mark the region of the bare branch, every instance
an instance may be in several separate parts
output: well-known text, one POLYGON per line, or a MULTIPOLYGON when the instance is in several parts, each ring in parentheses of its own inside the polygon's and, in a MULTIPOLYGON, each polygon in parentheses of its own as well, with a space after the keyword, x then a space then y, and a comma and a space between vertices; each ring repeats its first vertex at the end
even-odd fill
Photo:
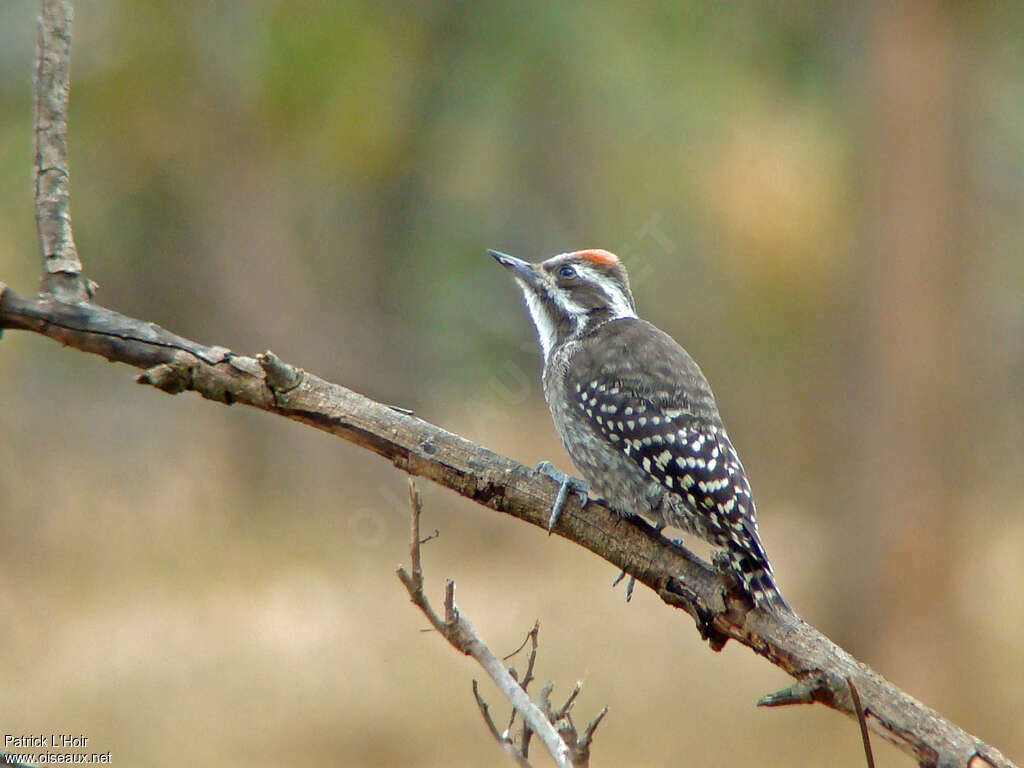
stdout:
MULTIPOLYGON (((454 581, 446 581, 445 598, 445 617, 442 621, 433 610, 422 588, 422 575, 420 554, 419 523, 422 507, 419 495, 410 478, 411 531, 410 536, 410 556, 412 576, 399 566, 397 573, 414 603, 421 609, 438 632, 455 648, 462 653, 473 657, 484 669, 534 733, 538 735, 559 768, 573 768, 568 747, 545 716, 529 699, 519 684, 479 635, 467 619, 460 614, 454 600, 454 581)), ((486 719, 492 732, 496 732, 488 712, 486 719)), ((499 741, 507 748, 512 744, 499 736, 499 741)), ((482 700, 477 696, 478 706, 482 700)))
POLYGON ((411 513, 410 518, 410 565, 414 581, 420 589, 423 583, 420 553, 422 541, 420 535, 420 519, 422 512, 422 498, 413 478, 409 476, 408 481, 411 513))
POLYGON ((67 116, 70 82, 69 74, 72 9, 70 0, 42 0, 35 79, 35 209, 43 261, 41 293, 67 301, 88 300, 92 295, 92 287, 81 274, 82 268, 72 236, 67 153, 67 116))

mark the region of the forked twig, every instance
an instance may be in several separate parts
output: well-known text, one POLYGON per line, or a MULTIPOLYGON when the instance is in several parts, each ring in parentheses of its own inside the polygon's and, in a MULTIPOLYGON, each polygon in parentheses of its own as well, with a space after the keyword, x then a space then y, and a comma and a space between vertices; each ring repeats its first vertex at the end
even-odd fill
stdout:
POLYGON ((521 768, 531 768, 524 751, 517 748, 507 733, 499 733, 490 715, 489 708, 479 692, 478 682, 474 679, 472 683, 473 694, 484 721, 494 738, 521 768))
MULTIPOLYGON (((576 751, 567 745, 542 708, 530 701, 524 687, 490 649, 465 617, 459 612, 454 599, 455 584, 451 579, 446 582, 443 619, 434 611, 424 592, 421 554, 420 519, 422 512, 422 499, 411 477, 409 483, 411 517, 410 522, 410 572, 400 565, 397 569, 397 575, 407 590, 413 603, 417 605, 437 631, 455 648, 462 653, 471 656, 482 666, 523 720, 526 732, 536 733, 559 768, 579 768, 585 764, 572 759, 576 751)), ((474 681, 474 696, 489 729, 504 749, 521 765, 528 765, 525 752, 519 749, 508 735, 499 733, 474 681)), ((526 682, 533 677, 533 666, 536 654, 536 625, 532 633, 534 645, 528 665, 526 682)))

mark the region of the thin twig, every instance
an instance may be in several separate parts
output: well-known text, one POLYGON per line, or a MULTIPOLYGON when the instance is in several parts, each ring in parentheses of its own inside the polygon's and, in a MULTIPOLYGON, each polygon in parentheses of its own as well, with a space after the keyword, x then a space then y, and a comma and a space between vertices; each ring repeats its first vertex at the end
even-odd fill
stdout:
MULTIPOLYGON (((521 651, 529 641, 531 645, 531 650, 528 658, 526 672, 519 683, 526 693, 530 684, 534 679, 534 671, 539 645, 539 620, 536 620, 534 626, 524 639, 524 643, 510 655, 503 657, 504 662, 521 651)), ((528 755, 531 732, 528 728, 524 728, 522 738, 522 747, 524 755, 528 755)), ((516 712, 514 708, 510 715, 507 731, 511 732, 516 720, 516 712)), ((509 669, 515 678, 520 679, 515 669, 509 669)))
POLYGON ((488 706, 480 694, 477 680, 473 678, 472 685, 472 690, 477 703, 485 722, 495 739, 500 742, 504 741, 490 715, 488 706))
POLYGON ((422 512, 422 498, 413 478, 411 476, 407 478, 410 502, 410 562, 412 574, 418 586, 422 587, 422 569, 420 553, 421 544, 420 531, 420 519, 422 512))
POLYGON ((520 646, 502 658, 505 661, 507 661, 515 656, 524 649, 530 641, 535 631, 539 631, 539 621, 536 621, 533 630, 528 632, 520 646))
POLYGON ((460 652, 473 657, 484 669, 527 724, 539 737, 559 768, 573 768, 569 748, 553 726, 544 715, 529 699, 526 693, 500 660, 490 649, 468 621, 459 611, 454 599, 455 583, 450 579, 445 582, 444 619, 440 618, 432 608, 424 592, 420 552, 419 519, 422 512, 422 503, 414 482, 410 478, 410 562, 411 574, 399 565, 397 575, 409 593, 412 600, 447 641, 460 652))
MULTIPOLYGON (((529 738, 530 732, 528 728, 524 728, 523 731, 521 741, 520 741, 524 756, 528 756, 529 742, 529 738)), ((511 733, 517 719, 518 711, 513 707, 510 712, 506 729, 506 733, 511 733)), ((514 679, 518 679, 514 669, 508 670, 514 679)))
POLYGON ((606 705, 593 720, 586 727, 579 741, 579 749, 584 750, 589 754, 590 745, 597 728, 608 713, 608 708, 606 705))
POLYGON ((477 681, 473 679, 472 684, 472 690, 479 710, 492 735, 499 744, 516 762, 522 768, 531 768, 525 753, 520 751, 507 736, 499 733, 490 715, 488 706, 480 694, 477 681))
POLYGON ((420 545, 424 544, 439 537, 440 533, 439 529, 435 529, 430 535, 425 536, 420 539, 420 545))
POLYGON ((554 715, 556 719, 568 716, 571 709, 582 689, 583 685, 582 681, 578 681, 561 709, 554 715))
POLYGON ((874 762, 869 733, 867 725, 865 711, 863 707, 857 690, 851 678, 847 677, 847 681, 855 709, 860 728, 861 735, 867 763, 867 768, 874 768, 874 762))
POLYGON ((528 659, 526 672, 521 682, 522 688, 526 691, 529 685, 534 679, 534 672, 539 646, 539 620, 538 620, 528 635, 531 642, 531 650, 528 659))

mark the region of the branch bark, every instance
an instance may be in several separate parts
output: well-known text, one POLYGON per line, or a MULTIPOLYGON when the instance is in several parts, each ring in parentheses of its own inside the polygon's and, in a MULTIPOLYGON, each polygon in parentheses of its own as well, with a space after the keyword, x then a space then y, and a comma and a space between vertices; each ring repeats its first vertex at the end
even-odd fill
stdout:
POLYGON ((67 148, 67 111, 70 87, 70 47, 73 12, 70 0, 43 0, 39 28, 37 60, 35 75, 35 143, 34 164, 36 220, 43 260, 42 293, 53 295, 66 301, 91 299, 93 288, 82 275, 82 268, 72 236, 67 148))

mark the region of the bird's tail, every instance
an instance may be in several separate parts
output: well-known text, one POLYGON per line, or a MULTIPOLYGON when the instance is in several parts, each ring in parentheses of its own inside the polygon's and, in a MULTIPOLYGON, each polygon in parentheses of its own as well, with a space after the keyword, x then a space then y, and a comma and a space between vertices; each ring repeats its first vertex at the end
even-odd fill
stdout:
POLYGON ((756 607, 769 612, 783 611, 792 614, 792 610, 783 597, 775 582, 771 566, 762 549, 758 546, 753 548, 742 550, 729 548, 728 553, 731 568, 745 591, 756 607))

